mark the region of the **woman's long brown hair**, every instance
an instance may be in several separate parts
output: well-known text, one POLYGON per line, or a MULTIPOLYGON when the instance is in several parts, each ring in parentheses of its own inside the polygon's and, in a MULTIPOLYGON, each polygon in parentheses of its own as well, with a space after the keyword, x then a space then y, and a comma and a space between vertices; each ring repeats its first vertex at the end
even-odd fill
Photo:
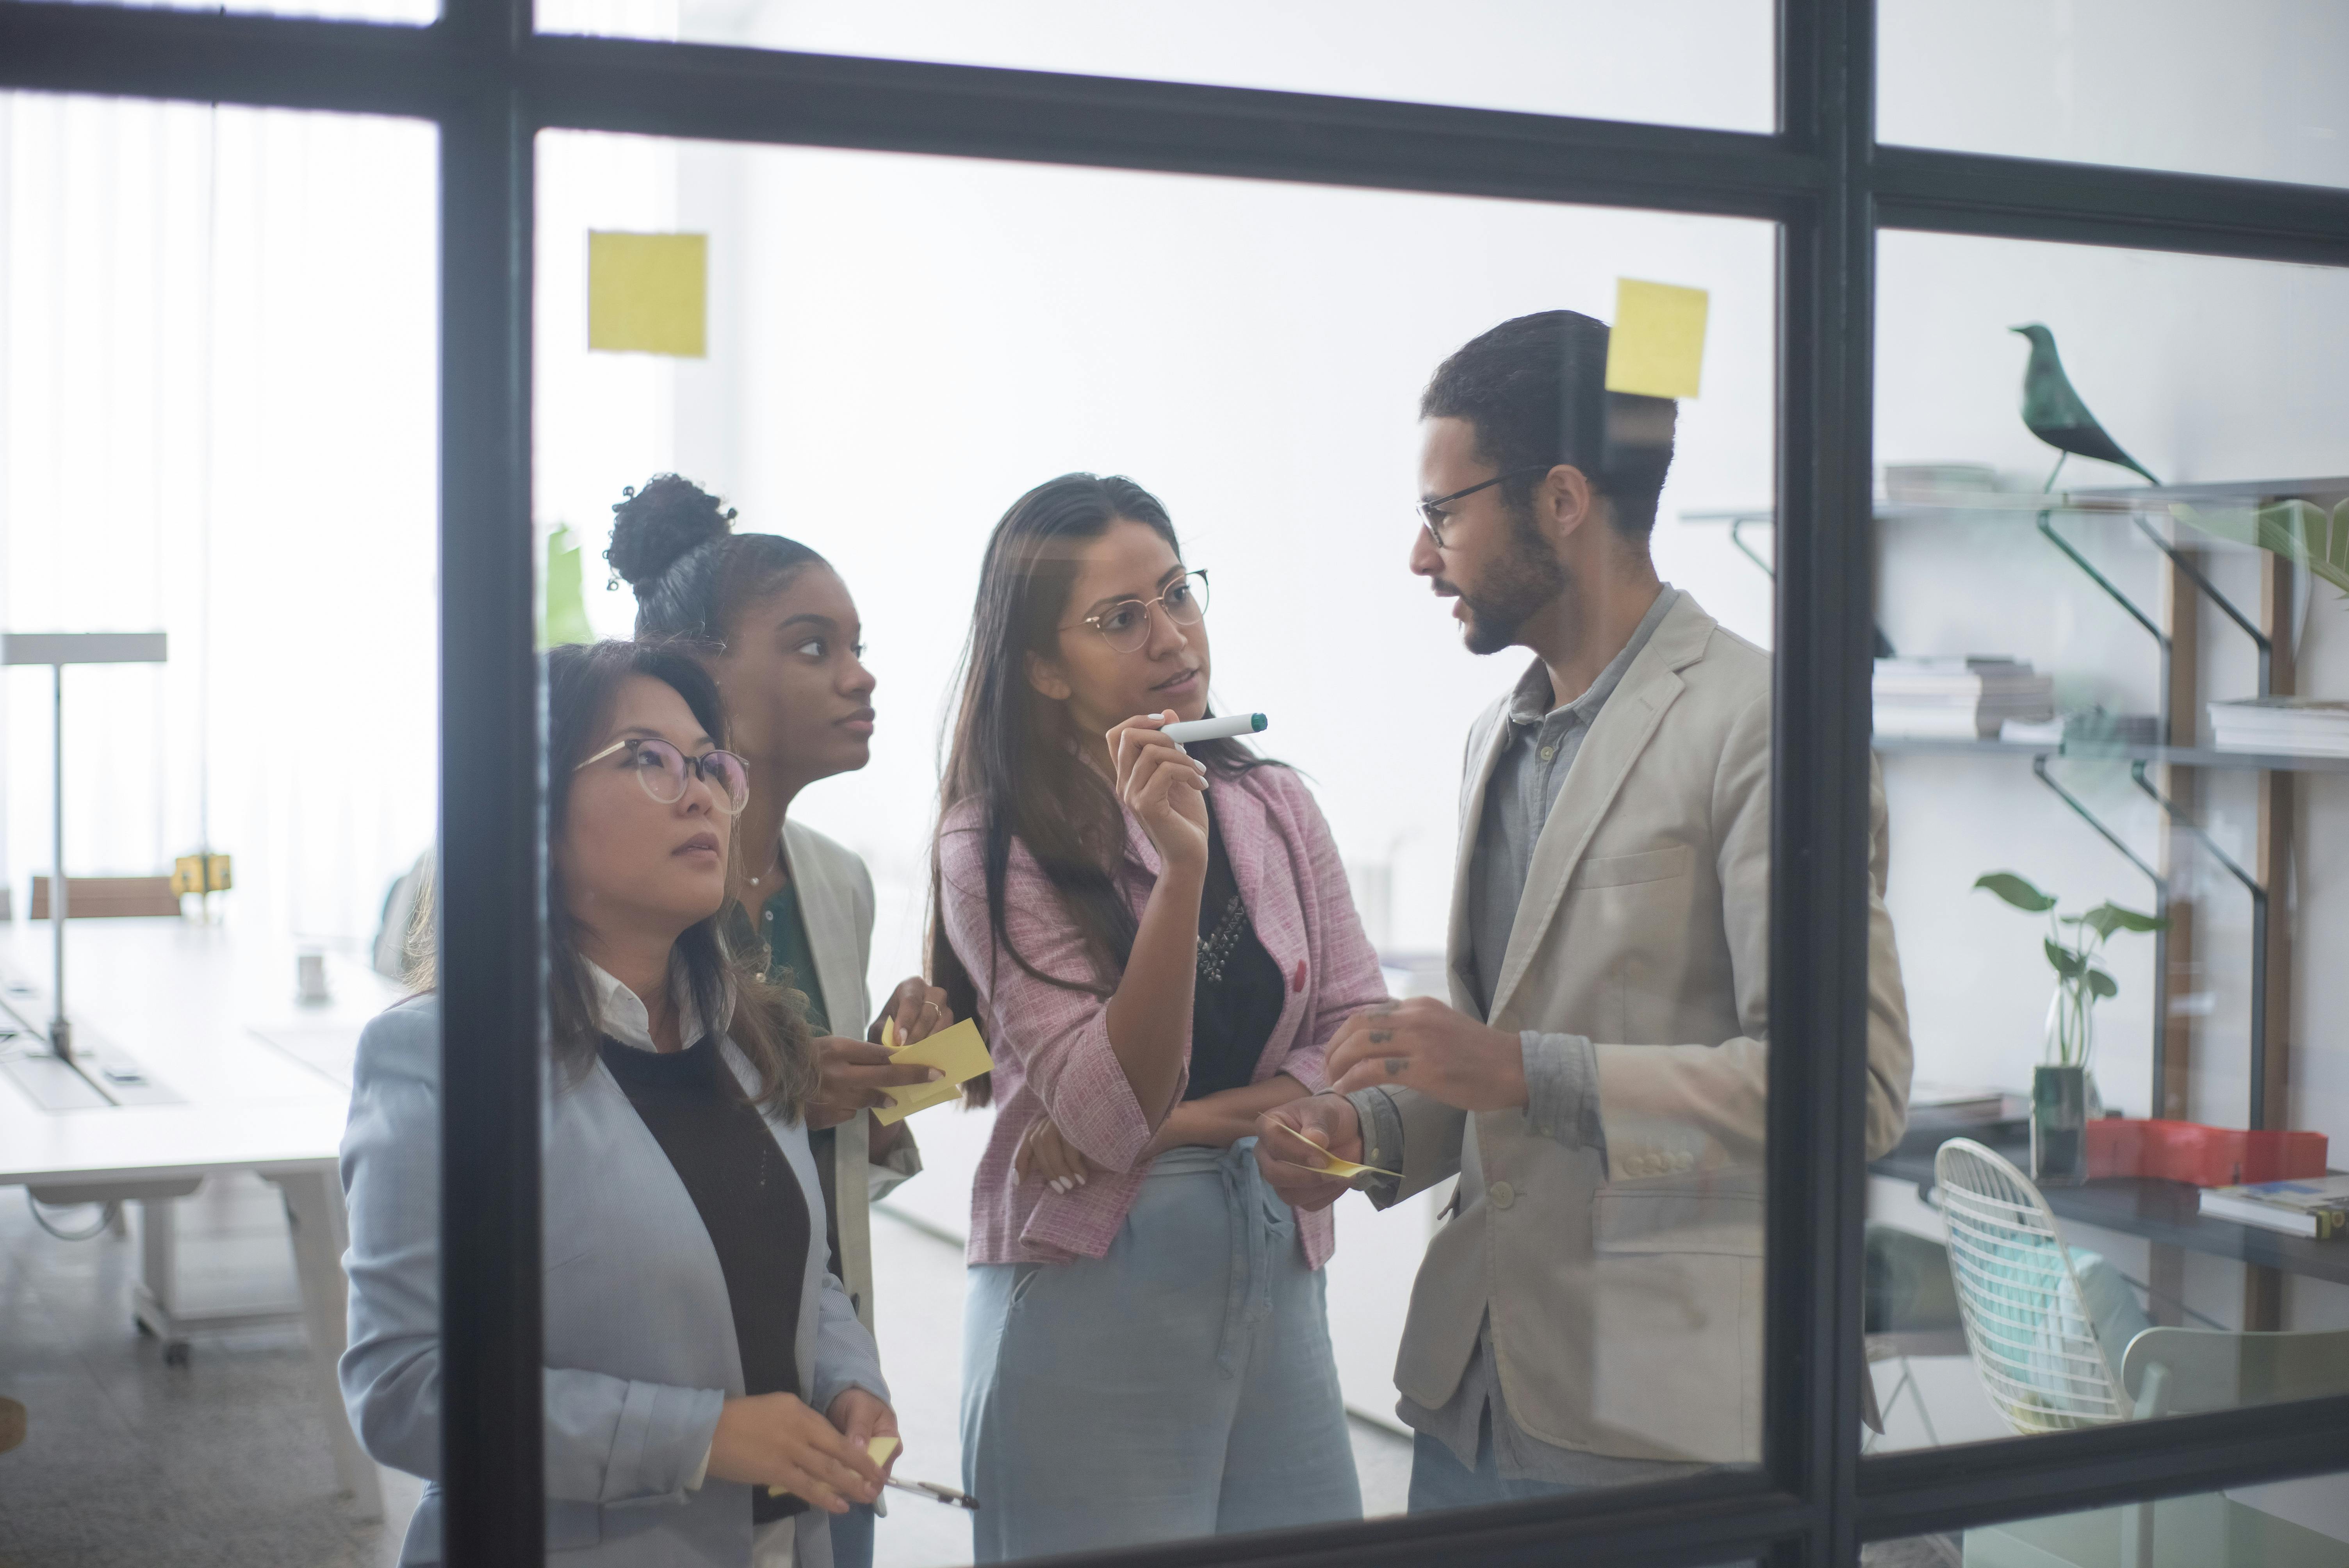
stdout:
MULTIPOLYGON (((1115 882, 1128 861, 1123 812, 1110 783, 1084 761, 1064 704, 1045 699, 1028 683, 1027 655, 1051 655, 1085 545, 1120 521, 1137 521, 1156 531, 1180 560, 1180 547, 1170 517, 1157 499, 1130 479, 1075 472, 1046 482, 1019 498, 999 521, 985 552, 941 791, 940 824, 965 801, 977 802, 984 839, 984 875, 994 951, 1048 985, 1106 996, 1113 993, 1130 954, 1138 922, 1115 882), (1090 955, 1089 974, 1047 975, 1017 950, 1007 931, 1005 886, 1013 839, 1025 843, 1078 927, 1090 955)), ((933 843, 929 935, 930 981, 946 991, 955 1016, 975 1016, 977 986, 943 930, 939 845, 933 843)), ((1235 739, 1191 746, 1214 774, 1231 779, 1268 763, 1235 739)), ((966 1086, 967 1104, 988 1104, 992 1088, 985 1076, 966 1086)))
MULTIPOLYGON (((711 677, 683 645, 607 641, 554 648, 547 655, 549 793, 546 835, 547 1047, 573 1085, 595 1069, 603 1034, 599 1003, 580 946, 581 925, 571 913, 557 850, 566 830, 574 773, 606 723, 621 686, 632 676, 646 676, 672 686, 718 746, 725 746, 723 705, 711 677)), ((758 1085, 749 1099, 761 1109, 800 1119, 818 1081, 812 1039, 795 995, 766 981, 767 954, 745 937, 739 913, 731 903, 682 933, 676 944, 678 965, 696 1010, 706 1020, 732 1015, 727 1034, 751 1065, 758 1085)), ((432 957, 411 939, 411 982, 419 991, 433 988, 432 957)), ((429 886, 419 896, 419 923, 429 919, 429 886)))

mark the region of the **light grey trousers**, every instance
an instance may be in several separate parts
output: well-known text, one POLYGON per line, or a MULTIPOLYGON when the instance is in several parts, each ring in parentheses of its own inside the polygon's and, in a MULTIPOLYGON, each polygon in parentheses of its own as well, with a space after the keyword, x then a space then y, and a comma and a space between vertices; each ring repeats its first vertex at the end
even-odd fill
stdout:
POLYGON ((1188 1147, 1160 1156, 1106 1256, 1057 1264, 982 1264, 970 1267, 966 1305, 962 1417, 964 1487, 981 1502, 972 1518, 978 1563, 1361 1517, 1361 1497, 1327 1326, 1323 1274, 1306 1266, 1292 1211, 1262 1182, 1248 1139, 1226 1150, 1188 1147))

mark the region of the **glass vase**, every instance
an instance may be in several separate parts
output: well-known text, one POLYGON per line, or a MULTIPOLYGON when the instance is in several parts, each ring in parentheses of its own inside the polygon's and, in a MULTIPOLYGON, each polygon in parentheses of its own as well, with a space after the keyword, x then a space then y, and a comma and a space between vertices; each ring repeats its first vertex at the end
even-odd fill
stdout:
POLYGON ((2034 1068, 2031 1106, 2031 1153, 2033 1180, 2043 1185, 2073 1185, 2086 1180, 2086 1069, 2079 1065, 2043 1065, 2034 1068))

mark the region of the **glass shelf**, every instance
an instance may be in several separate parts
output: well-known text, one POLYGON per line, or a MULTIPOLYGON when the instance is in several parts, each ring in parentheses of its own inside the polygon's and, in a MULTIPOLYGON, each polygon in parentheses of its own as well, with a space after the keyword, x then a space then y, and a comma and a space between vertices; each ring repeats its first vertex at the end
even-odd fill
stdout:
MULTIPOLYGON (((1873 514, 1878 520, 1940 517, 1961 513, 2006 513, 2029 517, 2049 511, 2127 515, 2148 509, 2163 511, 2171 503, 2253 506, 2292 498, 2329 504, 2349 497, 2349 475, 2189 484, 2081 489, 2049 492, 1995 490, 1945 490, 1928 496, 1877 500, 1873 514)), ((1766 523, 1774 521, 1774 508, 1766 505, 1740 509, 1696 509, 1680 512, 1683 523, 1766 523)), ((2227 542, 2197 537, 2196 543, 2224 545, 2227 542)))
POLYGON ((2059 744, 1878 735, 1871 738, 1872 748, 1881 754, 1936 754, 2143 762, 2220 769, 2276 772, 2349 772, 2349 758, 2197 748, 2100 746, 2066 749, 2059 744))

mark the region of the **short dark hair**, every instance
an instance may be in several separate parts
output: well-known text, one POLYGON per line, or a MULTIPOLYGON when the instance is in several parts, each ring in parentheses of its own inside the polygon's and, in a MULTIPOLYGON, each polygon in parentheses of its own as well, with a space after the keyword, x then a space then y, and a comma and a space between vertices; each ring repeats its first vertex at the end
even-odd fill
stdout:
MULTIPOLYGON (((1475 428, 1479 457, 1500 471, 1563 465, 1577 467, 1611 503, 1615 525, 1624 537, 1643 544, 1652 530, 1661 490, 1672 457, 1676 406, 1671 399, 1606 391, 1604 386, 1609 332, 1607 325, 1576 312, 1555 310, 1521 316, 1495 326, 1454 352, 1434 372, 1420 399, 1421 418, 1463 418, 1475 428)), ((1540 476, 1528 474, 1500 487, 1511 508, 1523 511, 1540 476)))

